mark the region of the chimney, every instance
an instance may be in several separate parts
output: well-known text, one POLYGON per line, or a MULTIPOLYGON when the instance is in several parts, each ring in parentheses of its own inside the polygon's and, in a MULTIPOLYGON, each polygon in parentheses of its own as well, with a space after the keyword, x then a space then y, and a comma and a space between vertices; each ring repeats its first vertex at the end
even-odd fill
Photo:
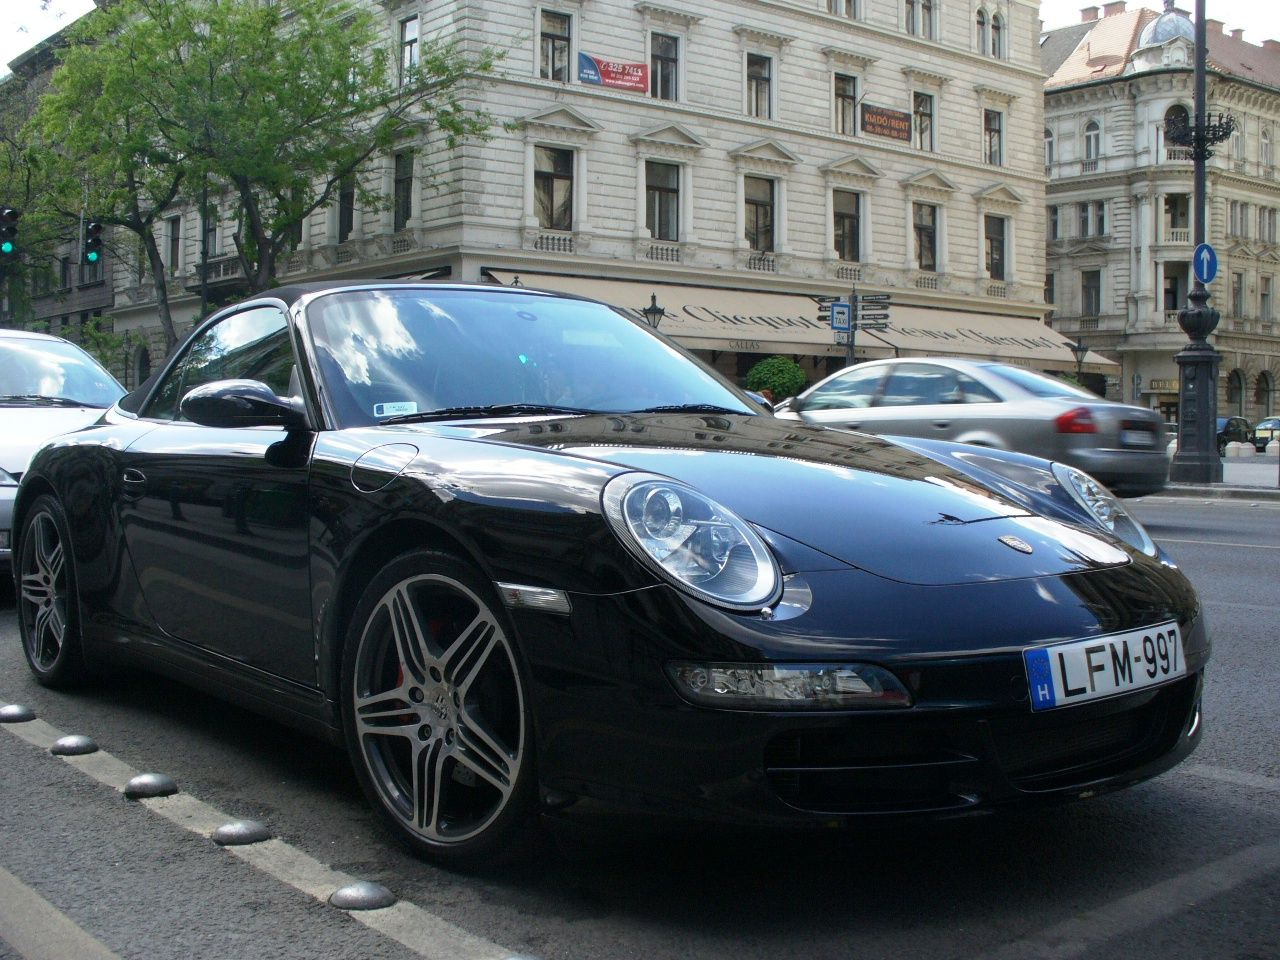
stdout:
POLYGON ((1243 41, 1244 29, 1234 29, 1230 32, 1233 39, 1239 41, 1243 41))
POLYGON ((1272 52, 1280 52, 1280 41, 1273 39, 1267 39, 1262 42, 1262 47, 1266 50, 1272 52))
POLYGON ((1099 9, 1097 6, 1089 6, 1081 9, 1081 23, 1095 21, 1098 19, 1099 9))
POLYGON ((1224 33, 1225 25, 1223 21, 1207 18, 1205 18, 1206 34, 1224 33))
POLYGON ((1112 2, 1108 2, 1103 5, 1103 16, 1108 17, 1125 12, 1126 0, 1112 0, 1112 2))

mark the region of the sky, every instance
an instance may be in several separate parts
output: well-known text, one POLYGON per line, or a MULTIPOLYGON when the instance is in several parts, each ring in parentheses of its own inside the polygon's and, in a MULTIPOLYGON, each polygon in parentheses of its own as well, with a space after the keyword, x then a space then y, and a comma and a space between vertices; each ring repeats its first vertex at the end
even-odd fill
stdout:
MULTIPOLYGON (((92 0, 0 0, 6 22, 0 26, 0 72, 7 72, 7 63, 49 35, 59 30, 93 7, 92 0)), ((1244 39, 1256 44, 1265 39, 1280 39, 1280 3, 1275 0, 1206 0, 1206 18, 1222 20, 1229 29, 1244 27, 1244 39)), ((1080 10, 1094 2, 1100 6, 1106 0, 1042 0, 1040 16, 1048 30, 1080 22, 1080 10)), ((1140 6, 1163 10, 1163 0, 1129 0, 1128 9, 1134 9, 1140 6)), ((1194 0, 1180 0, 1179 7, 1190 12, 1194 10, 1194 0)))

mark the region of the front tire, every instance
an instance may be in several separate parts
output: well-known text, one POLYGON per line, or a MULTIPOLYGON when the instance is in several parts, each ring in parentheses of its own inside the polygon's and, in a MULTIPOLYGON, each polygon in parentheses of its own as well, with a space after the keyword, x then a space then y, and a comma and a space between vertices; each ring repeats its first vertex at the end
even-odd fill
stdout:
POLYGON ((24 521, 15 557, 18 592, 17 602, 19 627, 26 659, 38 682, 48 687, 64 687, 84 679, 86 671, 81 644, 74 558, 65 512, 56 497, 46 494, 36 499, 24 521))
POLYGON ((517 849, 531 818, 535 788, 531 727, 525 682, 504 613, 485 579, 466 562, 445 553, 424 550, 399 558, 377 575, 363 593, 348 630, 342 669, 343 718, 348 748, 362 787, 397 836, 417 852, 443 863, 462 866, 505 857, 517 849))

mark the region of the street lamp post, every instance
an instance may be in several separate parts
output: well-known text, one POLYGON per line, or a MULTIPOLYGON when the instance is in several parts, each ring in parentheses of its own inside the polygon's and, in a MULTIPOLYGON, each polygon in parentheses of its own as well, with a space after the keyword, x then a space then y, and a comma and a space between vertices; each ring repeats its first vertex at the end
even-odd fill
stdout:
POLYGON ((1075 358, 1076 366, 1076 378, 1077 384, 1082 386, 1082 370, 1084 361, 1089 349, 1081 339, 1077 342, 1070 344, 1070 348, 1075 358))
POLYGON ((651 304, 641 310, 646 322, 652 329, 657 330, 661 321, 665 316, 665 309, 656 303, 656 293, 651 293, 651 304))
MULTIPOLYGON (((1174 357, 1179 369, 1178 447, 1170 469, 1170 478, 1178 482, 1207 483, 1222 481, 1222 463, 1217 451, 1216 436, 1218 372, 1221 356, 1206 340, 1219 323, 1220 313, 1208 306, 1209 294, 1197 270, 1194 287, 1188 296, 1189 305, 1178 313, 1179 325, 1189 338, 1189 343, 1174 357)), ((1234 118, 1220 115, 1215 123, 1209 121, 1206 102, 1206 35, 1205 0, 1195 0, 1194 120, 1187 128, 1168 132, 1168 142, 1191 147, 1194 166, 1194 240, 1198 250, 1206 241, 1206 161, 1213 153, 1210 147, 1227 139, 1234 128, 1234 118)))

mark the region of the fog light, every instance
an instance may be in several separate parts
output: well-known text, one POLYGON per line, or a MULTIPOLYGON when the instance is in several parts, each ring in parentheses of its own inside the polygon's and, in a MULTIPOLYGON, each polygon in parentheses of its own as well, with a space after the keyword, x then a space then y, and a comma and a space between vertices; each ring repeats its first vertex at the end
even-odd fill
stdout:
POLYGON ((840 710, 907 707, 911 705, 910 695, 898 679, 886 669, 868 664, 751 664, 673 662, 666 668, 680 695, 695 703, 726 709, 759 710, 840 710))

